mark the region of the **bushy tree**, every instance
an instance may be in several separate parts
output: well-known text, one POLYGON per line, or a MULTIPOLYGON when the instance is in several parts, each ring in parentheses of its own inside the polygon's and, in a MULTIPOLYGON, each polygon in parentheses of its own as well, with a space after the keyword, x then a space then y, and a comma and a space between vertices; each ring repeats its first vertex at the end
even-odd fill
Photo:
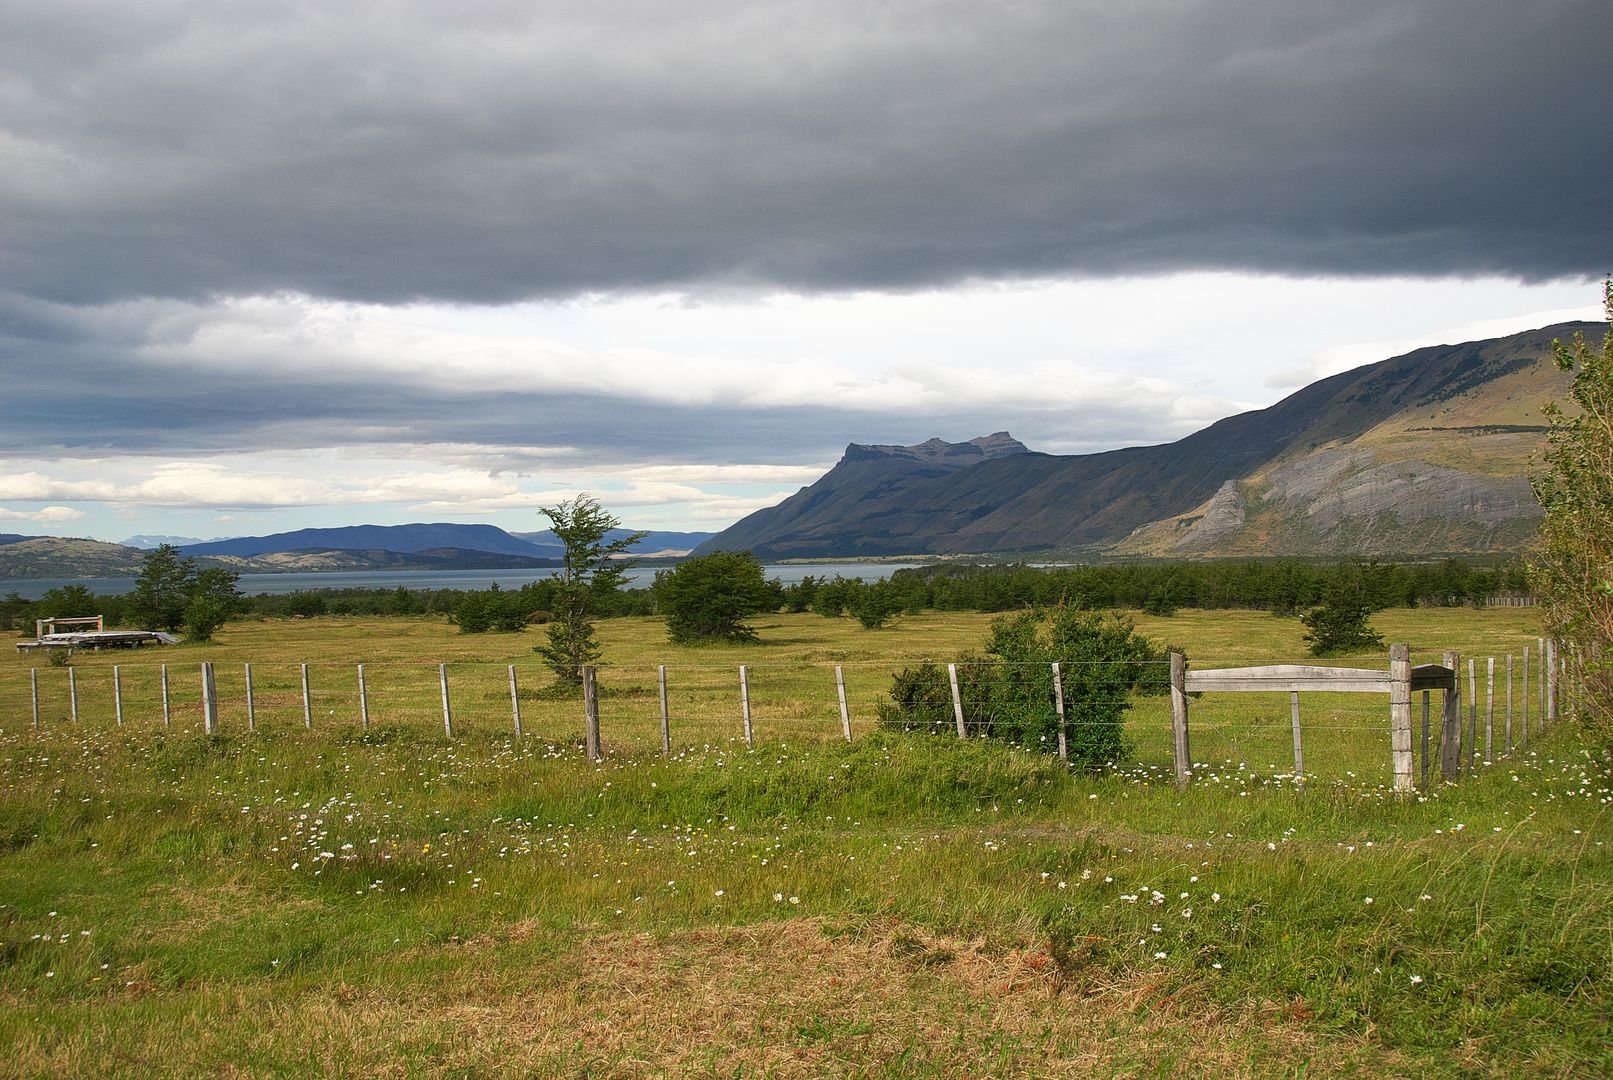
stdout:
POLYGON ((1341 653, 1364 652, 1383 648, 1384 638, 1371 628, 1369 619, 1374 610, 1359 579, 1341 578, 1328 585, 1323 605, 1300 617, 1309 632, 1303 638, 1310 643, 1310 652, 1313 656, 1336 655, 1341 653))
POLYGON ((718 552, 684 561, 672 569, 657 572, 652 590, 659 610, 665 616, 669 638, 673 643, 734 642, 755 641, 756 631, 744 621, 751 616, 776 609, 782 601, 776 583, 766 582, 761 562, 750 552, 718 552))
MULTIPOLYGON (((1060 605, 1053 608, 1034 608, 995 619, 985 645, 988 658, 962 657, 957 663, 966 732, 1051 752, 1057 751, 1058 716, 1053 693, 1052 662, 1060 662, 1069 755, 1073 763, 1096 767, 1119 758, 1125 750, 1124 719, 1133 691, 1162 692, 1169 687, 1165 648, 1137 633, 1131 623, 1112 615, 1060 605)), ((955 722, 947 673, 938 665, 928 664, 896 674, 891 693, 893 704, 877 709, 883 725, 946 732, 955 722)))
POLYGON ((211 641, 215 632, 225 623, 232 612, 231 605, 225 600, 213 595, 200 593, 191 597, 184 610, 185 640, 195 643, 211 641))
POLYGON ((547 592, 531 583, 518 590, 505 591, 495 582, 487 590, 467 592, 450 617, 459 627, 461 633, 481 633, 490 631, 505 633, 520 632, 529 624, 537 620, 538 614, 548 601, 547 592))
POLYGON ((176 632, 183 622, 185 609, 188 602, 187 587, 193 580, 195 573, 193 560, 180 557, 177 547, 167 544, 162 544, 145 554, 140 574, 136 577, 135 588, 128 598, 128 605, 134 622, 143 629, 176 632))
MULTIPOLYGON (((1545 512, 1539 530, 1539 546, 1527 566, 1531 583, 1541 598, 1543 618, 1552 635, 1574 643, 1574 659, 1581 667, 1588 708, 1584 717, 1606 741, 1613 737, 1613 674, 1609 667, 1613 645, 1613 333, 1608 333, 1597 348, 1578 333, 1569 346, 1553 341, 1558 369, 1575 374, 1569 396, 1575 411, 1571 412, 1553 402, 1542 408, 1551 425, 1544 459, 1545 471, 1532 478, 1532 487, 1545 512)), ((1604 283, 1605 312, 1613 329, 1613 280, 1604 283)))
POLYGON ((143 629, 176 632, 186 621, 192 603, 202 598, 210 602, 196 608, 199 619, 218 619, 200 639, 191 634, 194 640, 207 640, 228 616, 242 610, 243 599, 237 588, 239 574, 223 568, 198 569, 193 558, 182 558, 173 545, 163 544, 145 555, 140 575, 136 579, 136 589, 125 597, 125 614, 143 629))
POLYGON ((594 615, 600 594, 616 591, 631 563, 618 557, 649 534, 641 531, 607 543, 604 537, 621 523, 585 492, 577 498, 539 509, 550 521, 551 530, 563 544, 563 570, 551 576, 555 584, 555 604, 548 630, 549 644, 533 647, 555 674, 557 686, 567 687, 581 684, 581 667, 594 662, 602 654, 594 636, 594 615))

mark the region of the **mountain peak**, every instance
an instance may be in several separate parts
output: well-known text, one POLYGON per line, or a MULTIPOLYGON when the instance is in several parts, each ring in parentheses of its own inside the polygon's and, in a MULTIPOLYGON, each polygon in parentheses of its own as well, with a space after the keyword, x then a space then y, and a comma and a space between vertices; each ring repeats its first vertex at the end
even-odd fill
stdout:
POLYGON ((922 443, 910 446, 879 444, 848 444, 844 459, 849 461, 868 460, 884 457, 914 460, 928 463, 964 466, 975 462, 1030 452, 1029 448, 1015 439, 1006 430, 959 443, 949 443, 937 437, 922 443))

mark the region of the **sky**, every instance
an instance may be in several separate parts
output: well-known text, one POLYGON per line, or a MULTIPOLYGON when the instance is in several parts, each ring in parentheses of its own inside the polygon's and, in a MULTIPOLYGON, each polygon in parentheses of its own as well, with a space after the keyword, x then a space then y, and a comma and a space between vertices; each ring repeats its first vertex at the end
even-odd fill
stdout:
POLYGON ((817 479, 851 442, 959 441, 1005 429, 1037 451, 1073 454, 1173 440, 1231 413, 1268 405, 1312 379, 1413 349, 1600 316, 1600 280, 1613 264, 1606 177, 1613 162, 1613 85, 1601 75, 1613 14, 1605 0, 995 2, 417 2, 12 0, 0 21, 0 531, 120 540, 132 535, 229 536, 348 524, 462 520, 532 531, 547 524, 537 509, 588 490, 631 527, 713 532, 817 479))

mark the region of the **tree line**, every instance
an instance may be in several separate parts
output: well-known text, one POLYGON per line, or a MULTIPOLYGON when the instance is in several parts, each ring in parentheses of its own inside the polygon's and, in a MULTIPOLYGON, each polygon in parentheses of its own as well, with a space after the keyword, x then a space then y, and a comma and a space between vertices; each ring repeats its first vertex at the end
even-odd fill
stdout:
MULTIPOLYGON (((900 570, 869 584, 858 578, 809 576, 793 585, 742 579, 749 614, 781 610, 853 617, 874 628, 901 613, 927 610, 997 612, 1062 602, 1077 608, 1139 610, 1163 616, 1182 608, 1263 610, 1294 616, 1323 604, 1332 586, 1344 580, 1358 587, 1372 609, 1479 604, 1495 593, 1529 588, 1522 565, 1482 568, 1455 558, 1427 565, 1345 561, 1331 566, 1287 561, 1232 563, 1127 564, 1040 568, 1024 565, 938 564, 900 570)), ((197 571, 194 586, 226 602, 235 617, 402 616, 450 616, 464 633, 514 631, 552 620, 563 585, 551 577, 512 589, 327 588, 240 596, 231 571, 197 571)), ((35 601, 13 592, 0 599, 0 630, 32 631, 35 618, 103 615, 109 628, 161 621, 153 630, 183 625, 184 575, 178 586, 156 602, 138 592, 94 595, 83 583, 56 587, 35 601)), ((667 614, 666 589, 621 587, 592 588, 592 610, 600 618, 667 614)), ((684 592, 734 590, 733 576, 702 571, 702 581, 682 583, 684 592)), ((701 614, 690 623, 698 637, 701 614)), ((730 560, 743 553, 720 553, 730 560)))

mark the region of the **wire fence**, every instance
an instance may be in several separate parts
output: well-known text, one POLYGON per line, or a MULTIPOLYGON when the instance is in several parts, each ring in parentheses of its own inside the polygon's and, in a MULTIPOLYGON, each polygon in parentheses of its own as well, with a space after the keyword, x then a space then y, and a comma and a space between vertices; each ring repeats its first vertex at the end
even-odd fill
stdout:
MULTIPOLYGON (((1056 753, 1063 736, 1077 747, 1090 745, 1090 728, 1106 727, 1116 736, 1103 760, 1083 764, 1168 771, 1176 764, 1168 663, 1134 664, 1124 687, 1104 680, 1101 664, 1036 665, 976 662, 941 698, 906 707, 892 692, 909 662, 601 666, 594 669, 599 754, 641 755, 738 742, 771 743, 857 738, 881 725, 957 737, 1007 736, 1033 749, 1056 753)), ((528 664, 394 662, 390 663, 112 664, 35 667, 6 709, 9 726, 95 725, 139 731, 297 732, 342 733, 404 729, 442 738, 532 738, 583 745, 590 718, 582 694, 555 691, 548 670, 528 664)), ((1366 786, 1388 784, 1392 771, 1390 707, 1383 695, 1361 693, 1207 693, 1187 700, 1192 774, 1199 782, 1297 782, 1318 778, 1366 786)), ((1462 761, 1467 769, 1501 760, 1541 731, 1563 689, 1541 678, 1538 653, 1470 659, 1463 677, 1462 761)), ((1428 775, 1424 693, 1413 698, 1414 754, 1421 738, 1424 782, 1428 775)), ((1430 712, 1436 734, 1441 711, 1437 693, 1430 712)))

